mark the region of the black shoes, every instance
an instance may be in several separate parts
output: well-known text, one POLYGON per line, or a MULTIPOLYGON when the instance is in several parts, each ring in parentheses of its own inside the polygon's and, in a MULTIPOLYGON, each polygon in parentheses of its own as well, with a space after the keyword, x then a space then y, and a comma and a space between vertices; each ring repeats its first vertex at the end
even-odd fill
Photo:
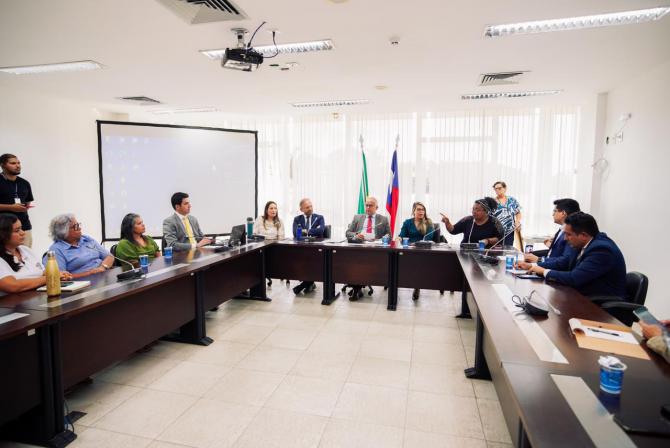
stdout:
POLYGON ((300 284, 293 288, 293 291, 295 295, 301 294, 299 293, 303 291, 306 293, 309 293, 315 290, 316 286, 314 282, 301 282, 300 284))
POLYGON ((419 299, 420 290, 418 289, 414 289, 412 297, 412 301, 413 300, 415 301, 419 299))

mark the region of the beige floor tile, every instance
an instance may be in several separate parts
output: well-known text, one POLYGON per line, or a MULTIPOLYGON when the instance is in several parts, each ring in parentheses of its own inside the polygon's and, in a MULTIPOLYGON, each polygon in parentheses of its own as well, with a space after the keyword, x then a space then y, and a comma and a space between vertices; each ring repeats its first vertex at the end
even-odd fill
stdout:
POLYGON ((485 436, 488 441, 504 443, 511 443, 510 435, 503 416, 501 406, 499 402, 494 400, 477 399, 477 403, 485 436))
POLYGON ((266 407, 271 408, 327 417, 330 416, 339 396, 343 386, 343 382, 296 376, 287 376, 275 391, 265 405, 266 407))
POLYGON ((77 439, 68 446, 72 448, 142 448, 149 446, 152 441, 150 438, 146 438, 115 432, 108 431, 96 428, 88 428, 77 434, 77 439))
POLYGON ((468 366, 472 366, 474 365, 475 351, 474 347, 464 346, 467 364, 468 366))
POLYGON ((81 425, 90 426, 106 414, 137 393, 142 390, 140 388, 112 383, 107 383, 100 381, 95 381, 91 384, 79 387, 72 393, 66 397, 69 408, 73 411, 85 412, 87 414, 77 421, 77 425, 81 425))
POLYGON ((513 448, 513 445, 511 444, 502 443, 492 442, 488 441, 486 447, 489 448, 513 448))
POLYGON ((161 433, 197 400, 193 397, 161 391, 143 390, 135 395, 107 414, 94 424, 96 428, 154 439, 161 433))
POLYGON ((410 363, 405 361, 401 361, 378 358, 361 357, 359 356, 354 363, 348 378, 346 382, 381 386, 394 387, 403 389, 407 389, 408 385, 410 370, 410 363))
POLYGON ((484 439, 484 435, 475 398, 410 391, 407 408, 406 429, 465 437, 484 439))
POLYGON ((474 391, 469 379, 466 378, 462 368, 412 362, 409 387, 410 390, 470 397, 474 397, 474 391))
POLYGON ((458 328, 462 330, 466 330, 475 331, 476 329, 476 323, 474 319, 454 319, 456 320, 458 324, 458 328))
POLYGON ((367 335, 373 337, 381 337, 397 339, 403 339, 412 340, 413 336, 413 329, 412 325, 400 324, 395 324, 379 322, 371 322, 367 335))
POLYGON ((264 347, 272 347, 299 350, 303 350, 307 349, 317 334, 317 330, 301 330, 281 328, 276 328, 265 340, 261 345, 264 347))
POLYGON ((279 348, 259 346, 246 356, 247 357, 238 364, 238 368, 285 374, 291 370, 303 352, 299 350, 294 350, 279 348))
POLYGON ((313 353, 355 354, 357 354, 361 346, 362 336, 336 333, 324 333, 322 332, 317 335, 308 349, 308 352, 313 353))
POLYGON ((415 341, 413 345, 412 362, 415 362, 463 368, 467 366, 465 354, 462 344, 452 344, 415 341))
POLYGON ((202 398, 233 403, 250 405, 255 406, 263 406, 284 378, 283 374, 264 372, 234 368, 227 374, 211 389, 202 398))
POLYGON ((449 435, 423 432, 408 429, 405 431, 404 448, 486 448, 486 441, 481 439, 458 437, 449 435))
POLYGON ((325 325, 328 320, 328 317, 312 316, 306 315, 290 314, 277 325, 281 328, 286 328, 296 330, 319 330, 325 325))
POLYGON ((267 326, 276 327, 287 315, 283 313, 268 312, 254 311, 249 311, 241 321, 246 324, 252 325, 267 326))
POLYGON ((464 346, 469 347, 475 347, 476 343, 476 332, 473 330, 461 330, 460 333, 462 342, 464 346))
POLYGON ((255 345, 228 341, 216 341, 207 347, 203 347, 186 360, 191 362, 224 366, 229 367, 234 367, 254 349, 255 345))
POLYGON ((332 415, 335 418, 402 428, 404 424, 407 400, 407 391, 394 388, 346 383, 332 415))
POLYGON ((158 437, 159 440, 202 448, 223 448, 232 446, 260 410, 259 407, 248 406, 201 399, 183 414, 158 437))
POLYGON ((379 306, 376 311, 373 317, 373 321, 377 322, 388 323, 402 324, 411 325, 414 323, 414 311, 400 309, 395 311, 391 311, 387 310, 385 306, 379 306))
POLYGON ((229 367, 211 364, 203 364, 184 361, 148 386, 146 388, 189 395, 200 397, 217 383, 230 369, 229 367))
POLYGON ((154 357, 145 355, 136 355, 99 374, 95 376, 96 380, 139 387, 144 387, 163 375, 180 363, 178 360, 154 357))
POLYGON ((359 354, 361 356, 371 357, 410 362, 412 353, 412 341, 405 339, 393 339, 384 337, 372 336, 368 336, 363 340, 359 354))
POLYGON ((414 341, 421 342, 446 343, 449 344, 461 344, 460 334, 458 329, 427 325, 414 325, 414 341))
POLYGON ((328 418, 264 408, 260 411, 238 440, 235 448, 310 448, 317 447, 327 422, 328 418))
POLYGON ((181 361, 185 360, 189 357, 201 347, 195 345, 175 342, 157 341, 151 348, 147 355, 154 357, 166 358, 181 361))
POLYGON ((370 448, 374 447, 393 448, 401 448, 403 443, 403 430, 398 428, 344 420, 330 419, 323 434, 319 448, 370 448))
POLYGON ((181 444, 177 444, 156 440, 155 440, 146 448, 182 448, 186 447, 188 448, 191 446, 181 444))
POLYGON ((222 333, 217 335, 215 334, 211 335, 218 341, 228 341, 237 342, 255 345, 260 343, 273 331, 273 327, 248 324, 243 322, 239 322, 229 327, 226 327, 222 333))
POLYGON ((355 320, 371 321, 377 309, 378 305, 377 304, 361 303, 344 301, 340 302, 338 299, 339 303, 331 317, 339 319, 341 318, 355 320))
POLYGON ((301 298, 302 302, 293 303, 292 314, 324 317, 330 318, 335 312, 335 307, 321 305, 322 296, 320 291, 317 289, 317 294, 308 298, 301 298))
POLYGON ((325 333, 338 333, 356 335, 365 335, 370 325, 369 321, 354 320, 338 318, 339 319, 330 319, 325 325, 321 331, 325 333))
POLYGON ((475 396, 478 398, 499 401, 495 387, 492 381, 484 380, 471 380, 475 392, 475 396))
POLYGON ((459 328, 458 320, 448 313, 434 312, 417 311, 415 314, 415 318, 414 323, 417 325, 430 325, 451 328, 459 328))
POLYGON ((293 375, 339 381, 345 381, 350 371, 356 356, 354 353, 311 352, 307 351, 301 357, 293 368, 290 373, 293 375))

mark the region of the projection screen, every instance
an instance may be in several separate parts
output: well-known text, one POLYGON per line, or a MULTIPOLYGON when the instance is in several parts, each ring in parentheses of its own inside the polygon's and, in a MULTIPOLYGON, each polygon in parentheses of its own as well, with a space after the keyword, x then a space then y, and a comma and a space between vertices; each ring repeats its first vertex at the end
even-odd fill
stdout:
POLYGON ((141 123, 97 121, 103 240, 119 240, 121 220, 128 213, 137 213, 143 218, 148 236, 161 238, 163 219, 174 213, 170 201, 172 194, 179 191, 189 194, 192 205, 191 214, 197 218, 204 233, 209 234, 229 233, 233 225, 242 224, 246 218, 257 216, 257 131, 248 131, 141 123))

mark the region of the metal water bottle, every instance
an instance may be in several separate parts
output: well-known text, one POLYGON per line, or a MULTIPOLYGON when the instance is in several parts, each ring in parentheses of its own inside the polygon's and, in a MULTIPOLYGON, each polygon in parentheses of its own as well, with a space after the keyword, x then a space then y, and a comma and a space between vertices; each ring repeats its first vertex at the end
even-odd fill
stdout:
POLYGON ((49 251, 47 255, 46 272, 46 282, 47 292, 48 296, 58 296, 61 294, 60 271, 53 251, 49 251))

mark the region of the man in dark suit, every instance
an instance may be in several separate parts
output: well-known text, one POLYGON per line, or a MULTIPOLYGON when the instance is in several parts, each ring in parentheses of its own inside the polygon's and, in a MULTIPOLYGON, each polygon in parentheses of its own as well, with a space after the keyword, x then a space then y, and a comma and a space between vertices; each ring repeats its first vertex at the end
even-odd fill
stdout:
MULTIPOLYGON (((296 236, 298 224, 300 225, 304 236, 305 235, 320 238, 324 238, 324 233, 326 229, 324 217, 313 212, 313 208, 311 200, 308 198, 303 198, 300 202, 299 206, 302 214, 295 217, 292 226, 294 239, 296 236)), ((313 281, 302 281, 299 285, 293 288, 293 290, 296 295, 304 290, 307 293, 315 290, 316 287, 313 281)))
POLYGON ((575 256, 575 250, 568 244, 563 230, 563 226, 567 217, 580 211, 579 203, 573 199, 566 198, 554 201, 553 219, 560 227, 551 241, 545 241, 549 249, 542 257, 532 253, 524 255, 526 263, 520 263, 521 269, 527 269, 531 266, 527 263, 537 263, 538 266, 549 269, 554 269, 558 266, 562 266, 573 257, 575 256))
POLYGON ((565 221, 564 232, 567 243, 575 249, 576 253, 570 260, 561 262, 552 269, 547 269, 540 266, 532 266, 529 271, 544 276, 547 281, 553 281, 573 287, 584 295, 592 298, 600 298, 625 299, 626 295, 625 283, 626 279, 626 267, 623 255, 615 243, 604 233, 599 231, 597 223, 591 215, 579 211, 567 217, 565 221))

